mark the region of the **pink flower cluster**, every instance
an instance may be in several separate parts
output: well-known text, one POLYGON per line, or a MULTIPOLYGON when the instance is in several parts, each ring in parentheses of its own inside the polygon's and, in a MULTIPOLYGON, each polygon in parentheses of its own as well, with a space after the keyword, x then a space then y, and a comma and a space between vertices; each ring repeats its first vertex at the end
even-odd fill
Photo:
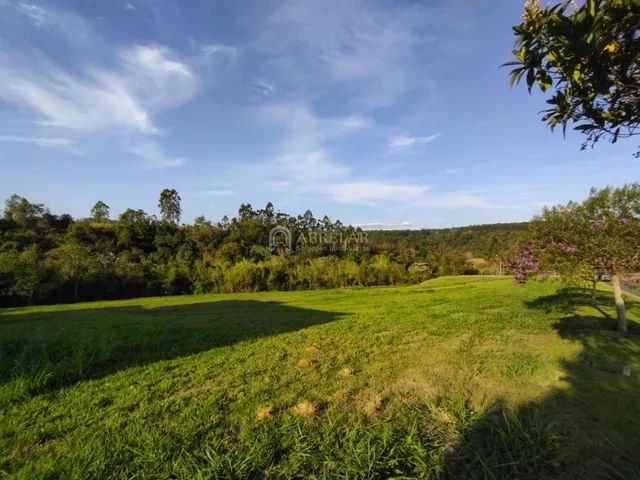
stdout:
MULTIPOLYGON (((602 226, 606 223, 604 219, 598 219, 600 220, 595 220, 591 223, 591 227, 592 229, 601 227, 602 226)), ((620 217, 617 219, 619 224, 624 225, 628 225, 629 221, 628 218, 624 217, 620 217)))
POLYGON ((555 245, 562 250, 568 253, 575 253, 577 252, 577 248, 566 243, 562 242, 556 242, 555 245))
POLYGON ((526 244, 521 246, 519 258, 513 261, 507 261, 504 265, 506 270, 514 275, 513 283, 517 285, 525 283, 529 276, 536 275, 539 280, 545 280, 548 276, 547 272, 542 272, 539 264, 535 259, 531 247, 526 244))

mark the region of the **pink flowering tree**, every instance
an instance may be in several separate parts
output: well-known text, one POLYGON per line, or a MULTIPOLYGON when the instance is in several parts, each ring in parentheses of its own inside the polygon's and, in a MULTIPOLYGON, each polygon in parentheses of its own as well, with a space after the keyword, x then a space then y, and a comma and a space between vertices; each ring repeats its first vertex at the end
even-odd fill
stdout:
POLYGON ((588 280, 594 282, 597 274, 605 274, 611 278, 618 320, 618 331, 626 333, 628 329, 621 286, 621 278, 628 274, 640 272, 640 184, 635 183, 618 188, 593 189, 588 198, 582 203, 572 202, 566 205, 547 208, 532 221, 525 241, 520 246, 518 254, 507 266, 514 275, 514 282, 520 284, 532 279, 545 280, 551 273, 567 278, 581 281, 588 280))

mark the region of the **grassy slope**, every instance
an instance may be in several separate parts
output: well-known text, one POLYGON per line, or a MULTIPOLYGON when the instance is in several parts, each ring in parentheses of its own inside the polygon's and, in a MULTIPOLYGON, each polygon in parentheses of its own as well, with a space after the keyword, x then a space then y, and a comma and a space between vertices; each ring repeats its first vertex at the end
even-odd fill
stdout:
POLYGON ((640 474, 634 463, 639 445, 640 341, 636 324, 640 307, 630 304, 632 332, 626 339, 609 330, 615 323, 608 293, 600 292, 595 304, 584 293, 560 294, 552 283, 513 287, 507 278, 441 278, 414 287, 171 297, 6 310, 0 312, 1 368, 0 473, 30 479, 42 477, 235 478, 257 473, 348 478, 401 475, 413 477, 548 478, 624 478, 640 474), (630 365, 635 376, 622 377, 622 365, 630 365), (305 416, 304 401, 313 404, 316 413, 305 416))

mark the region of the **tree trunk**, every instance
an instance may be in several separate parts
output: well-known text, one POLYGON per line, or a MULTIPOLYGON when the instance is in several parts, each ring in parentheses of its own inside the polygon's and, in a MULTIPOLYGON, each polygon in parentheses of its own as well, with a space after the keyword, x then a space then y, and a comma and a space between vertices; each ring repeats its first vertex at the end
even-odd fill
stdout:
POLYGON ((618 322, 618 331, 622 333, 627 333, 628 329, 626 317, 625 312, 625 306, 620 283, 620 278, 617 274, 612 276, 611 281, 613 287, 614 293, 614 297, 616 306, 618 322))
POLYGON ((76 279, 75 284, 74 293, 75 303, 79 302, 78 301, 79 291, 79 281, 77 280, 76 279))
POLYGON ((597 282, 596 278, 594 277, 591 282, 592 282, 591 294, 592 300, 595 300, 596 296, 597 282))

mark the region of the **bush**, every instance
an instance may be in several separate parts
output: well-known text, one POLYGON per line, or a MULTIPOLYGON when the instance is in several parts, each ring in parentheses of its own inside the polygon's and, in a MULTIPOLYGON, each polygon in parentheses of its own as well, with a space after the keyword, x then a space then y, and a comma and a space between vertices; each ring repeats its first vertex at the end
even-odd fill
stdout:
POLYGON ((267 290, 288 290, 292 288, 291 277, 293 272, 291 263, 286 258, 278 256, 274 256, 263 263, 264 267, 268 271, 266 282, 267 290))
POLYGON ((226 291, 231 292, 243 292, 260 291, 266 289, 266 271, 263 265, 254 263, 248 260, 242 260, 227 270, 225 277, 225 283, 226 291))
POLYGON ((193 280, 195 293, 208 293, 225 292, 225 274, 228 269, 228 265, 220 261, 196 261, 194 267, 193 280))
POLYGON ((371 259, 366 268, 365 281, 367 285, 391 285, 405 283, 408 281, 408 277, 407 272, 402 265, 392 262, 388 254, 384 253, 375 256, 371 259))

